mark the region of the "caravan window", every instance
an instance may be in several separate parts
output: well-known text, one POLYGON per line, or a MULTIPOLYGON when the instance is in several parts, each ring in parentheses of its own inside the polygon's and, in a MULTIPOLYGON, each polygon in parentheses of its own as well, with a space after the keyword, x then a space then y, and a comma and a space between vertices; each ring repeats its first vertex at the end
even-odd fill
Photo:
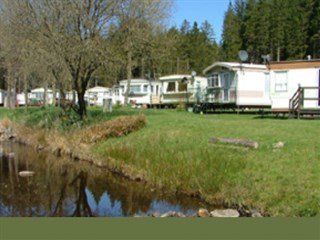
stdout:
POLYGON ((180 81, 178 87, 179 92, 186 92, 187 90, 187 83, 182 81, 180 81))
POLYGON ((287 77, 287 73, 286 71, 283 71, 279 72, 275 72, 275 91, 278 92, 283 92, 288 90, 288 86, 287 81, 288 81, 287 77))
POLYGON ((143 92, 148 92, 148 85, 143 85, 143 92))
POLYGON ((136 93, 140 93, 141 91, 141 86, 139 85, 131 85, 130 88, 130 92, 136 93))
POLYGON ((219 75, 218 74, 214 74, 208 78, 208 87, 220 87, 219 75))
POLYGON ((175 92, 175 82, 169 82, 167 88, 167 92, 175 92))

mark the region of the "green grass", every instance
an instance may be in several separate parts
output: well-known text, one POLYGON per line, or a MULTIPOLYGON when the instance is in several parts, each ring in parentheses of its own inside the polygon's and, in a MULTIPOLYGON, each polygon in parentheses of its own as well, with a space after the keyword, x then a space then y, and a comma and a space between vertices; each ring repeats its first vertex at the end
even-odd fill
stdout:
MULTIPOLYGON (((108 139, 93 145, 91 149, 95 157, 107 161, 108 155, 117 160, 115 164, 129 166, 136 171, 143 173, 150 182, 169 190, 178 190, 192 192, 200 192, 208 201, 221 200, 234 204, 240 204, 259 209, 274 216, 315 216, 320 210, 320 120, 287 120, 271 118, 260 119, 258 115, 237 115, 233 114, 221 115, 202 115, 172 110, 142 110, 123 108, 116 109, 113 113, 103 113, 97 108, 91 108, 88 115, 87 125, 114 118, 121 115, 133 115, 143 112, 147 118, 147 127, 124 137, 113 139, 108 139), (260 144, 258 149, 248 149, 221 144, 213 144, 208 141, 210 137, 236 138, 256 141, 260 144), (284 149, 274 150, 272 145, 280 141, 285 142, 284 149)), ((23 116, 25 122, 30 121, 38 125, 41 121, 39 116, 47 116, 46 110, 39 110, 23 116)), ((16 111, 10 115, 19 120, 21 113, 16 111)))
POLYGON ((312 216, 319 212, 320 206, 320 139, 319 135, 320 120, 292 120, 262 119, 255 115, 199 115, 182 112, 159 110, 146 110, 148 123, 146 128, 119 139, 108 139, 92 149, 101 158, 108 155, 145 172, 152 181, 167 188, 179 189, 187 191, 198 191, 208 199, 223 199, 227 202, 241 204, 258 208, 273 215, 292 216, 312 216), (243 148, 237 148, 221 144, 212 144, 207 141, 211 137, 237 138, 257 141, 260 147, 255 150, 247 150, 243 148), (275 151, 272 145, 280 141, 285 142, 285 147, 275 151))

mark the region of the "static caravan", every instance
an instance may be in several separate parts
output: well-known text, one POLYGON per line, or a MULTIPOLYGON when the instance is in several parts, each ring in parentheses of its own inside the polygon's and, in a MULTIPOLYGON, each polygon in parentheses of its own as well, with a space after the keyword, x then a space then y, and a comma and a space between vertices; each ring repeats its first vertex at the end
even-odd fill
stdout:
POLYGON ((103 87, 99 86, 96 86, 96 87, 88 89, 85 94, 85 98, 88 100, 90 105, 98 106, 102 106, 103 104, 103 99, 112 98, 111 94, 112 92, 110 88, 103 87))
MULTIPOLYGON (((39 88, 31 90, 31 99, 28 100, 31 101, 31 105, 40 105, 44 103, 45 89, 43 88, 39 88)), ((53 91, 51 89, 47 89, 47 95, 46 99, 48 104, 52 104, 53 102, 53 91)))
POLYGON ((207 86, 207 79, 203 77, 187 75, 170 75, 168 76, 160 77, 160 81, 162 82, 162 90, 163 88, 161 99, 161 103, 164 105, 191 104, 189 105, 202 101, 203 91, 207 86))
MULTIPOLYGON (((156 104, 160 103, 161 84, 160 82, 155 80, 137 79, 132 79, 130 83, 130 87, 129 91, 128 102, 131 103, 139 105, 145 105, 156 104)), ((124 98, 128 85, 127 87, 128 81, 126 80, 121 80, 118 89, 120 97, 119 98, 119 99, 123 105, 124 102, 124 98)))
POLYGON ((270 71, 271 83, 271 88, 272 110, 275 112, 286 112, 290 111, 290 99, 301 96, 301 100, 297 100, 296 104, 300 104, 302 108, 313 109, 320 109, 320 60, 306 60, 304 61, 296 61, 274 62, 270 63, 269 67, 270 71))
POLYGON ((111 93, 112 99, 112 103, 115 104, 124 104, 124 86, 122 85, 123 86, 118 85, 114 85, 111 90, 112 94, 111 93))
POLYGON ((269 71, 265 65, 255 64, 247 64, 227 62, 217 62, 206 68, 203 73, 207 75, 208 84, 206 92, 206 105, 213 109, 218 108, 267 108, 271 106, 270 91, 270 76, 269 71))
MULTIPOLYGON (((66 91, 65 94, 65 99, 69 102, 73 102, 77 103, 78 101, 78 96, 77 91, 73 90, 69 91, 66 91)), ((58 99, 60 99, 59 97, 58 99)))
POLYGON ((5 99, 6 93, 6 91, 1 89, 0 90, 0 106, 4 106, 5 99))
POLYGON ((16 95, 16 105, 18 106, 22 106, 26 104, 26 97, 25 93, 20 93, 16 95))

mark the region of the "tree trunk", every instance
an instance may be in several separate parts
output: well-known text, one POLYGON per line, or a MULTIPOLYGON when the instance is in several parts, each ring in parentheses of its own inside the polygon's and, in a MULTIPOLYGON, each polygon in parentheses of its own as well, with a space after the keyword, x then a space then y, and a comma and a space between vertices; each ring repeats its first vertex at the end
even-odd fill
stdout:
POLYGON ((55 81, 52 81, 52 93, 53 97, 52 102, 52 106, 56 106, 56 94, 57 90, 56 92, 56 86, 55 81))
POLYGON ((239 145, 251 148, 257 149, 258 147, 258 143, 254 141, 238 139, 235 139, 219 138, 214 137, 209 139, 209 142, 214 143, 219 142, 229 144, 235 145, 239 145))
POLYGON ((128 104, 128 100, 130 89, 132 74, 132 50, 129 46, 127 53, 127 67, 126 72, 127 70, 127 88, 125 94, 124 103, 125 105, 128 104))
POLYGON ((27 76, 25 75, 23 76, 24 88, 25 101, 25 105, 24 108, 26 112, 28 109, 28 85, 27 76))
POLYGON ((11 109, 11 67, 9 64, 7 67, 7 74, 6 78, 7 84, 7 92, 5 100, 5 102, 4 106, 10 109, 11 109))
POLYGON ((45 106, 45 108, 48 104, 48 87, 46 82, 45 84, 44 91, 43 102, 43 106, 45 106))
POLYGON ((86 103, 84 97, 85 92, 83 91, 78 91, 78 113, 80 117, 81 121, 82 120, 87 116, 86 106, 86 103))

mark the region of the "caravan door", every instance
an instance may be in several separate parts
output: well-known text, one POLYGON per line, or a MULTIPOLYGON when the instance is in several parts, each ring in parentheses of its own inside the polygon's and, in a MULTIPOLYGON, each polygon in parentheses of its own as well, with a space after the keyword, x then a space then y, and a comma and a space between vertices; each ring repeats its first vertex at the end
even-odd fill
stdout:
POLYGON ((223 89, 223 101, 225 102, 229 102, 230 84, 231 86, 230 78, 230 74, 228 73, 222 73, 221 76, 221 82, 223 89))

